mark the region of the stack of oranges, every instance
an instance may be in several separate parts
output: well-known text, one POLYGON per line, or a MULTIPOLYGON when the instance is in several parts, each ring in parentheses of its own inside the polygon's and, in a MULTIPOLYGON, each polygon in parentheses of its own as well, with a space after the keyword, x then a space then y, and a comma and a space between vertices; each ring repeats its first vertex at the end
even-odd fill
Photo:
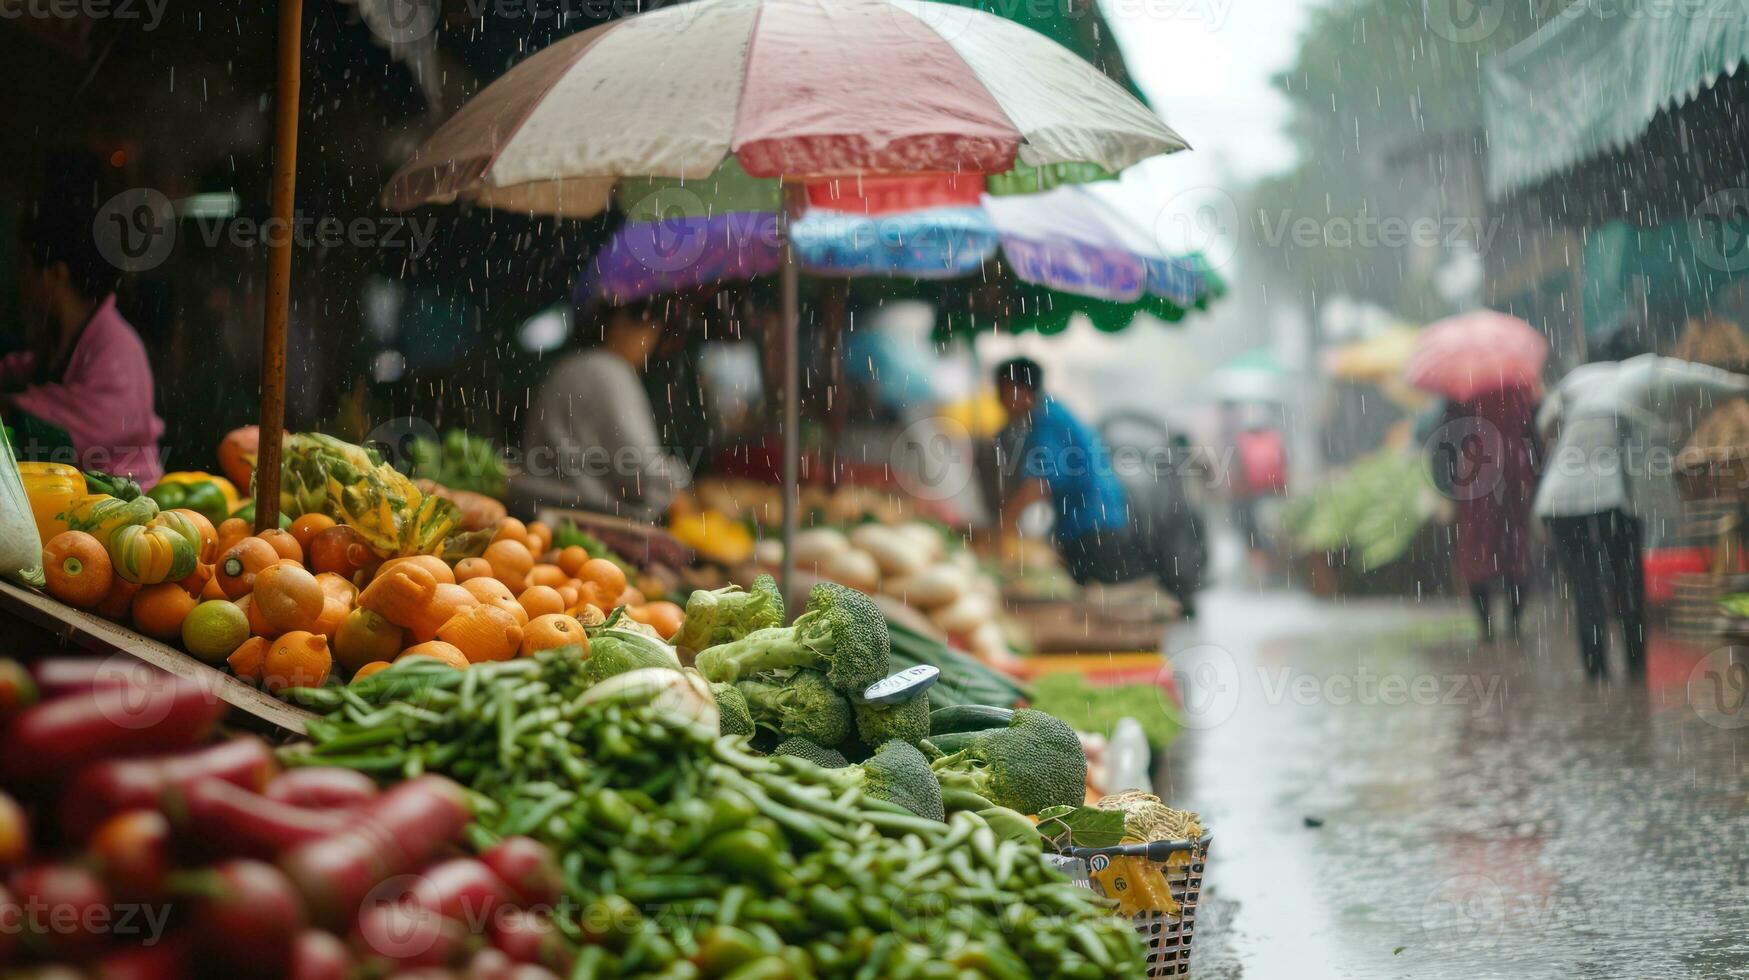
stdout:
POLYGON ((630 617, 668 638, 681 628, 681 608, 669 602, 647 602, 616 563, 590 557, 582 547, 553 548, 551 529, 506 518, 483 554, 450 564, 432 555, 381 560, 362 545, 348 527, 318 513, 299 517, 288 529, 257 532, 239 518, 214 527, 202 519, 203 547, 199 569, 186 580, 140 588, 110 573, 105 549, 68 531, 44 548, 51 592, 67 602, 134 625, 141 632, 162 640, 181 639, 194 655, 227 665, 239 677, 273 691, 324 684, 335 671, 358 680, 405 656, 424 656, 461 668, 567 645, 588 646, 583 625, 603 622, 605 610, 624 605, 630 617))

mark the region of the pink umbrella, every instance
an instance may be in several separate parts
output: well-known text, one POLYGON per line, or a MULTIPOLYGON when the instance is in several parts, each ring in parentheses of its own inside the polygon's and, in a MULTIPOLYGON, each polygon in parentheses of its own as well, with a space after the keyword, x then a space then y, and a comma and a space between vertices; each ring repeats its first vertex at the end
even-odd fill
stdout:
POLYGON ((1422 331, 1405 370, 1405 379, 1415 387, 1436 393, 1456 401, 1468 401, 1482 394, 1513 388, 1539 388, 1550 345, 1540 332, 1521 319, 1491 310, 1480 310, 1442 320, 1422 331))

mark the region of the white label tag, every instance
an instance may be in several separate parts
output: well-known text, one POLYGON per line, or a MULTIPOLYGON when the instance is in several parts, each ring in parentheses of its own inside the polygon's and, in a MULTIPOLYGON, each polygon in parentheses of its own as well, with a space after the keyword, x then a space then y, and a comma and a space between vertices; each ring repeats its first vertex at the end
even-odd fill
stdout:
POLYGON ((864 693, 865 700, 876 703, 887 704, 899 703, 925 691, 939 680, 940 670, 933 665, 918 665, 891 675, 869 686, 864 693))

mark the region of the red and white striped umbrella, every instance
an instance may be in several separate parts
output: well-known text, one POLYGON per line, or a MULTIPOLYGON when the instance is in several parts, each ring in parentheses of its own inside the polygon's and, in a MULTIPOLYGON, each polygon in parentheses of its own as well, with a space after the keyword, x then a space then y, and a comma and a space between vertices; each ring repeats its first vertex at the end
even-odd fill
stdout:
POLYGON ((1114 82, 1068 50, 1029 28, 981 11, 920 0, 699 0, 611 22, 560 41, 526 60, 478 95, 441 127, 387 185, 383 203, 396 210, 461 198, 510 210, 580 217, 604 210, 619 177, 702 177, 715 171, 731 153, 753 176, 799 179, 924 172, 996 173, 1023 164, 1093 163, 1115 173, 1145 158, 1187 148, 1176 134, 1114 82))
POLYGON ((1484 309, 1448 318, 1423 329, 1403 373, 1406 380, 1416 388, 1440 394, 1454 401, 1468 401, 1481 395, 1513 388, 1539 389, 1549 349, 1548 340, 1529 323, 1507 314, 1484 309))

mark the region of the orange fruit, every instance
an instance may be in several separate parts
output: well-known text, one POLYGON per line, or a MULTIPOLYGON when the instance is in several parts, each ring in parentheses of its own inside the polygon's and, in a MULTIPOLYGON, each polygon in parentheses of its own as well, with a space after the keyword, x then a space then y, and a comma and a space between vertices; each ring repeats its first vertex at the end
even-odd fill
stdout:
POLYGON ((563 597, 558 591, 550 587, 538 585, 524 590, 517 600, 531 619, 551 614, 562 613, 566 607, 563 597))
POLYGON ((336 574, 350 578, 375 557, 350 528, 344 525, 337 525, 317 532, 305 547, 308 567, 314 572, 336 574))
POLYGON ((201 544, 198 561, 202 563, 212 563, 218 554, 218 533, 209 519, 199 512, 188 509, 176 509, 170 512, 183 516, 199 533, 201 544))
POLYGON ((526 525, 518 519, 506 516, 501 522, 493 538, 493 543, 508 540, 526 545, 526 541, 528 533, 526 525))
POLYGON ((252 593, 254 604, 263 620, 280 632, 311 630, 322 614, 326 595, 314 576, 300 565, 287 561, 281 561, 257 573, 252 593))
POLYGON ((376 576, 357 598, 356 605, 378 612, 389 622, 402 627, 409 626, 431 602, 438 584, 430 572, 418 565, 407 564, 398 567, 389 574, 376 576))
POLYGON ((400 653, 404 640, 403 630, 386 620, 378 613, 365 609, 354 609, 344 617, 333 639, 333 654, 342 667, 358 671, 371 661, 391 661, 400 653))
POLYGON ((270 545, 278 554, 281 559, 293 561, 302 564, 304 557, 302 546, 288 531, 276 528, 261 531, 256 536, 270 545))
POLYGON ((578 604, 581 599, 581 584, 579 580, 572 579, 557 589, 564 603, 564 607, 568 609, 578 604))
POLYGON ((638 606, 629 607, 627 613, 633 620, 651 626, 665 639, 669 638, 678 633, 683 624, 684 610, 675 603, 664 601, 657 601, 638 606))
POLYGON ((265 637, 253 636, 246 640, 229 655, 227 662, 235 676, 241 679, 254 683, 260 683, 268 649, 271 645, 271 641, 265 637))
POLYGON ((560 550, 557 556, 556 562, 566 575, 574 578, 579 575, 580 570, 590 557, 586 549, 576 545, 572 545, 560 550))
POLYGON ((526 578, 534 563, 533 556, 522 542, 500 538, 488 546, 483 556, 494 570, 494 576, 511 589, 513 593, 518 593, 527 586, 526 578))
POLYGON ((279 552, 268 542, 259 537, 250 536, 242 539, 224 552, 217 564, 215 574, 225 595, 234 600, 250 593, 253 588, 256 575, 265 568, 281 560, 279 552))
POLYGON ((489 562, 479 557, 465 558, 457 563, 453 570, 454 578, 459 585, 469 580, 479 578, 490 578, 493 574, 493 570, 489 562))
POLYGON ((416 564, 430 572, 438 584, 456 584, 456 577, 450 565, 435 556, 427 555, 416 555, 392 559, 382 564, 376 574, 380 576, 404 564, 416 564))
POLYGON ((252 595, 246 595, 233 601, 238 607, 244 611, 250 625, 251 635, 265 637, 275 637, 281 632, 270 626, 262 616, 258 607, 252 595))
POLYGON ((587 627, 602 625, 606 620, 606 613, 596 605, 585 603, 567 612, 574 617, 583 625, 587 627))
POLYGON ((315 578, 325 595, 329 598, 341 601, 349 607, 356 601, 359 590, 349 579, 336 573, 317 573, 315 578))
POLYGON ((589 643, 582 624, 574 617, 562 614, 548 614, 531 620, 524 631, 520 654, 526 656, 538 651, 568 646, 579 646, 587 654, 589 643))
POLYGON ((43 547, 42 560, 47 590, 51 596, 69 605, 83 609, 96 608, 109 593, 114 576, 112 563, 105 547, 93 536, 85 532, 69 530, 56 535, 43 547))
POLYGON ((553 537, 553 532, 550 526, 540 521, 534 521, 527 524, 527 536, 529 545, 532 551, 537 554, 543 554, 552 549, 553 537))
POLYGON ((197 598, 203 601, 228 598, 224 591, 216 573, 216 565, 207 566, 208 572, 208 577, 197 598))
POLYGON ((522 643, 524 631, 511 614, 494 606, 476 604, 455 614, 438 630, 437 637, 462 651, 471 663, 476 663, 510 659, 516 655, 522 643))
POLYGON ((180 638, 183 622, 196 606, 196 600, 176 582, 167 582, 143 587, 134 598, 131 609, 134 625, 139 632, 159 640, 170 641, 180 638))
POLYGON ((264 687, 275 693, 293 687, 317 687, 325 682, 332 668, 332 657, 325 637, 305 631, 300 630, 286 633, 270 645, 263 664, 262 677, 264 687))
POLYGON ((555 589, 570 579, 557 564, 537 563, 531 568, 526 581, 527 586, 543 586, 555 589))
POLYGON ((250 523, 240 518, 230 518, 220 523, 216 531, 216 553, 222 555, 237 543, 245 538, 252 536, 253 529, 250 523))
POLYGON ((405 624, 410 637, 417 643, 429 642, 437 637, 438 630, 452 617, 463 609, 479 605, 479 601, 465 587, 451 584, 437 584, 432 601, 416 613, 411 622, 405 624))
POLYGON ((309 631, 325 636, 332 644, 340 627, 351 610, 351 604, 330 596, 325 596, 322 611, 309 631))
POLYGON ((113 576, 108 592, 94 610, 98 615, 116 621, 126 621, 129 617, 132 603, 142 588, 139 584, 128 582, 119 576, 113 576))
POLYGON ((459 669, 464 669, 471 665, 466 656, 457 648, 450 643, 439 641, 431 641, 410 647, 401 653, 397 660, 417 656, 429 657, 459 669))
POLYGON ((314 538, 323 531, 338 525, 333 518, 321 513, 309 513, 301 516, 291 522, 288 532, 296 541, 305 555, 309 554, 314 538))
POLYGON ((353 674, 351 680, 355 682, 362 680, 391 666, 391 662, 378 660, 362 665, 353 674))
POLYGON ((628 586, 612 601, 612 605, 625 607, 646 605, 646 598, 642 591, 634 587, 628 586))
POLYGON ((197 564, 195 570, 177 583, 192 595, 199 599, 225 599, 221 588, 217 590, 218 594, 210 597, 206 595, 213 583, 215 576, 216 566, 212 564, 197 564))
POLYGON ((586 582, 595 584, 601 591, 602 596, 611 598, 618 595, 626 589, 627 581, 624 571, 611 561, 597 558, 585 562, 577 576, 586 582))
POLYGON ((510 613, 517 621, 519 625, 526 625, 529 615, 526 609, 514 598, 503 584, 492 578, 476 578, 462 584, 482 605, 490 605, 510 613))

